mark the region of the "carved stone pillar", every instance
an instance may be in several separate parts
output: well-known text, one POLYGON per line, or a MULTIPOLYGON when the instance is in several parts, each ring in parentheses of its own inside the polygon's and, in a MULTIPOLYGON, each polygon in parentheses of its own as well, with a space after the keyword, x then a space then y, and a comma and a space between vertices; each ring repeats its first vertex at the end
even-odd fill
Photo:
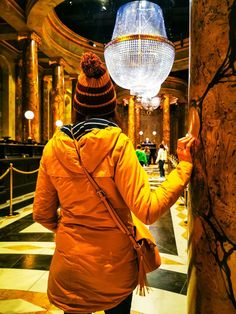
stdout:
POLYGON ((31 124, 28 123, 24 117, 23 120, 24 124, 24 128, 26 131, 27 137, 30 137, 37 142, 40 142, 40 119, 39 96, 38 68, 38 46, 41 42, 40 38, 34 33, 26 33, 18 35, 18 40, 22 41, 23 45, 23 70, 24 70, 22 91, 23 93, 23 110, 24 112, 28 110, 32 111, 34 113, 34 117, 31 122, 31 124), (30 124, 31 126, 31 133, 30 130, 30 124))
POLYGON ((190 127, 189 132, 198 137, 198 149, 195 148, 194 161, 194 170, 191 182, 189 218, 189 257, 188 314, 231 314, 236 313, 236 209, 235 205, 236 175, 236 105, 236 55, 235 42, 236 26, 235 22, 236 4, 234 0, 224 1, 219 0, 211 1, 200 0, 190 2, 191 7, 190 50, 190 92, 189 92, 191 119, 194 123, 190 127), (200 123, 199 136, 197 127, 200 123), (199 115, 199 124, 196 113, 199 115))
POLYGON ((53 70, 52 77, 52 102, 52 127, 54 132, 56 128, 56 121, 60 120, 64 123, 64 109, 65 111, 64 96, 65 93, 64 88, 64 69, 65 63, 63 59, 61 58, 56 58, 49 61, 49 64, 52 65, 53 70))
POLYGON ((128 136, 134 145, 135 145, 135 107, 134 98, 132 96, 129 98, 128 117, 128 136))
POLYGON ((165 94, 164 96, 163 107, 163 140, 166 146, 167 145, 169 149, 170 147, 170 100, 169 95, 165 94))
POLYGON ((141 127, 141 110, 140 106, 136 105, 135 108, 135 148, 136 146, 136 145, 140 143, 140 134, 139 134, 141 127))
POLYGON ((72 123, 73 123, 77 122, 75 120, 76 112, 73 107, 74 97, 76 90, 76 86, 78 79, 78 75, 74 75, 70 77, 72 84, 72 89, 71 104, 72 104, 71 109, 71 117, 72 123))
POLYGON ((15 116, 17 128, 16 126, 15 131, 15 137, 16 141, 21 142, 25 141, 26 140, 26 136, 25 131, 23 127, 23 120, 24 114, 23 110, 22 97, 22 85, 23 73, 23 69, 22 65, 23 65, 22 59, 19 59, 16 65, 16 80, 15 85, 16 89, 15 104, 15 116))
POLYGON ((46 143, 52 136, 52 109, 50 101, 50 97, 52 82, 52 78, 49 76, 44 76, 43 79, 43 122, 42 120, 43 126, 43 143, 46 143))

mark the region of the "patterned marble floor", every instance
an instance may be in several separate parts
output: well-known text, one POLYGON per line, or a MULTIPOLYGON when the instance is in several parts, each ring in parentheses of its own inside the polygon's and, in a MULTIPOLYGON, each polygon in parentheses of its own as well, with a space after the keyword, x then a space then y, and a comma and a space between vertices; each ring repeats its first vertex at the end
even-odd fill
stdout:
MULTIPOLYGON (((49 266, 54 249, 54 237, 52 233, 38 224, 32 221, 32 205, 28 205, 17 210, 18 215, 11 217, 0 217, 0 313, 4 314, 37 313, 63 314, 63 312, 50 304, 47 298, 46 291, 49 266)), ((156 239, 162 258, 162 264, 160 268, 148 275, 148 279, 149 283, 152 288, 150 293, 144 297, 140 297, 134 291, 132 305, 132 314, 186 314, 187 268, 187 258, 186 253, 187 249, 186 210, 183 197, 181 197, 171 209, 157 222, 149 227, 156 239)), ((149 171, 150 183, 154 187, 160 183, 158 176, 155 171, 149 171)), ((104 312, 96 312, 96 314, 101 314, 104 312)))

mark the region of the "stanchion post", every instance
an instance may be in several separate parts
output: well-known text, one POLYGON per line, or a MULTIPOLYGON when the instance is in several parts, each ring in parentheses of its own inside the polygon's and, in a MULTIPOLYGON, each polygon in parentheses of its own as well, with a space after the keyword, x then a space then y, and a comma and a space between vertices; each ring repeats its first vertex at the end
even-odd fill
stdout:
POLYGON ((19 215, 19 213, 13 213, 13 171, 15 171, 22 174, 32 174, 38 172, 39 169, 38 169, 31 171, 28 172, 19 170, 15 168, 14 168, 12 163, 11 162, 9 167, 1 177, 0 175, 0 180, 4 178, 8 173, 9 171, 10 175, 10 190, 9 211, 9 215, 6 216, 9 218, 11 218, 15 216, 15 215, 19 215))
POLYGON ((10 211, 9 216, 12 216, 13 214, 13 165, 14 164, 10 163, 10 211))

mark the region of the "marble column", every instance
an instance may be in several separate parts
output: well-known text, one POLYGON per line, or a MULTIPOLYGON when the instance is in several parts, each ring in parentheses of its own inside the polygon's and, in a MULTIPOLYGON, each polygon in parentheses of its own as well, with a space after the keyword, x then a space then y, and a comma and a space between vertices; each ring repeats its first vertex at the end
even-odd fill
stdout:
POLYGON ((64 69, 65 63, 63 59, 61 58, 54 58, 49 61, 49 63, 52 67, 53 71, 52 76, 52 91, 51 95, 52 115, 52 125, 53 131, 55 131, 57 126, 56 125, 56 121, 60 120, 64 123, 64 118, 65 104, 64 97, 65 93, 64 86, 64 69))
POLYGON ((198 138, 194 152, 194 169, 190 186, 189 229, 188 314, 231 314, 236 313, 236 203, 235 195, 236 187, 236 95, 236 22, 236 1, 208 0, 190 1, 191 8, 190 49, 190 89, 189 93, 190 107, 190 117, 189 132, 198 138))
POLYGON ((128 110, 128 136, 134 145, 135 145, 135 108, 134 97, 131 96, 129 99, 128 110))
POLYGON ((23 62, 21 57, 17 62, 16 67, 16 77, 15 86, 16 90, 15 105, 15 119, 17 123, 17 127, 15 129, 15 137, 16 141, 21 142, 25 141, 27 139, 26 136, 26 130, 24 130, 23 125, 23 118, 24 116, 22 98, 22 89, 23 69, 23 62))
POLYGON ((170 99, 169 95, 166 94, 162 97, 164 98, 163 101, 163 140, 166 146, 167 145, 169 149, 170 147, 170 99))
POLYGON ((141 129, 141 108, 140 106, 136 104, 135 107, 135 148, 137 144, 140 144, 140 135, 139 133, 141 129))
POLYGON ((18 40, 23 42, 23 69, 24 73, 23 78, 22 94, 23 100, 23 110, 24 112, 28 110, 32 111, 34 113, 34 117, 29 124, 25 117, 23 119, 24 124, 24 128, 26 131, 27 137, 30 137, 37 142, 40 142, 40 119, 39 96, 38 68, 38 46, 40 45, 41 41, 38 35, 34 33, 24 33, 18 35, 18 40))
POLYGON ((51 76, 45 75, 43 78, 43 122, 42 120, 43 128, 43 143, 46 143, 52 136, 52 125, 51 121, 52 113, 52 109, 50 101, 50 96, 52 84, 52 80, 51 76))
POLYGON ((78 78, 78 75, 72 75, 74 76, 70 76, 70 78, 72 85, 71 103, 72 104, 71 107, 71 117, 72 123, 74 123, 76 119, 76 112, 73 107, 74 97, 76 90, 76 86, 78 78))

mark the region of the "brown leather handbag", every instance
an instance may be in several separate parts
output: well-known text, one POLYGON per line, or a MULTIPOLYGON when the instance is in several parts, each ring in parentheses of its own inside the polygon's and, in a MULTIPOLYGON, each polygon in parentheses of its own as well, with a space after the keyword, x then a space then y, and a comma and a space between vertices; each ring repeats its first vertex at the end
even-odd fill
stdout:
POLYGON ((148 228, 131 212, 134 225, 134 232, 132 233, 125 224, 110 203, 106 196, 104 192, 97 183, 84 166, 81 159, 77 149, 76 143, 74 142, 78 156, 80 162, 84 172, 94 188, 98 196, 104 204, 113 219, 121 231, 127 235, 132 243, 135 250, 137 254, 138 266, 138 284, 137 291, 140 296, 145 296, 145 291, 149 292, 149 289, 146 274, 155 270, 160 267, 161 263, 161 259, 158 248, 155 242, 155 240, 148 228))

